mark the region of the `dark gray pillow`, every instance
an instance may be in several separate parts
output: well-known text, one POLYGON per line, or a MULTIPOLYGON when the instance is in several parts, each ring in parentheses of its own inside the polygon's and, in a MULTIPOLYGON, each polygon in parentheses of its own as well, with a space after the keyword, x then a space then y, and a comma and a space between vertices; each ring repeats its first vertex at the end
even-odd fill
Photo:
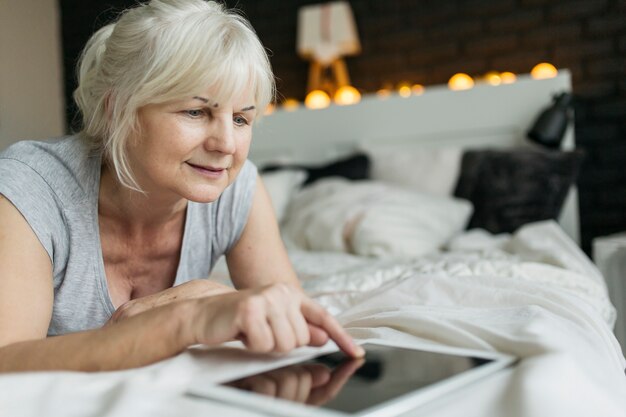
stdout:
POLYGON ((323 165, 313 166, 292 164, 286 165, 275 164, 265 166, 260 170, 263 172, 270 172, 282 169, 298 169, 307 171, 307 179, 303 185, 309 185, 322 178, 334 176, 338 176, 352 180, 360 180, 369 179, 370 161, 368 156, 362 153, 358 153, 348 157, 323 165))
POLYGON ((583 156, 581 151, 568 152, 525 149, 513 150, 469 150, 464 153, 458 182, 455 191, 455 196, 471 201, 474 206, 474 212, 467 228, 482 228, 493 233, 511 233, 526 223, 550 219, 557 219, 570 187, 575 183, 583 156))

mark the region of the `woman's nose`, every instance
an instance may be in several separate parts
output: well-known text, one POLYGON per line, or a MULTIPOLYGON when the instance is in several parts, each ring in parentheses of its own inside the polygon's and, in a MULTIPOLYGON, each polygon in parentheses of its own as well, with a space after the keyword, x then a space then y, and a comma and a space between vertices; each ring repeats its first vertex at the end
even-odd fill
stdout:
POLYGON ((210 126, 206 141, 205 142, 205 146, 208 151, 217 151, 226 154, 234 154, 236 147, 234 133, 234 128, 232 120, 232 117, 222 117, 214 119, 210 126))

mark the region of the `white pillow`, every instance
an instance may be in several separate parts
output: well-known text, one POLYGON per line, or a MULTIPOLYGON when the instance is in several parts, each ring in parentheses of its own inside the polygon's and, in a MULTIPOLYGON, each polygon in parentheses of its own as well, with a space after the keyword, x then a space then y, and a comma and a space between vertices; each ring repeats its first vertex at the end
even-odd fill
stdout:
POLYGON ((309 250, 349 252, 366 256, 419 256, 440 249, 449 239, 463 230, 472 213, 472 205, 468 201, 416 192, 373 181, 351 181, 336 179, 327 179, 318 181, 295 195, 285 218, 283 232, 293 242, 301 248, 309 250))
POLYGON ((303 189, 294 196, 285 216, 282 226, 283 236, 291 243, 301 249, 316 251, 348 252, 343 233, 343 229, 349 220, 353 210, 360 210, 358 202, 361 195, 354 187, 350 187, 350 181, 339 177, 329 177, 317 181, 303 189))
POLYGON ((446 197, 389 187, 385 196, 365 210, 355 225, 351 236, 350 245, 353 252, 359 255, 380 257, 391 256, 411 257, 424 255, 439 250, 452 238, 464 230, 473 211, 472 204, 468 201, 456 198, 446 197))
POLYGON ((458 179, 463 151, 461 148, 455 147, 432 148, 426 147, 409 147, 397 145, 360 145, 360 149, 370 158, 370 179, 376 180, 409 188, 421 192, 442 196, 449 196, 453 194, 458 179))
POLYGON ((285 211, 290 201, 292 196, 303 184, 307 177, 306 171, 294 169, 283 169, 261 174, 261 178, 267 190, 271 200, 277 220, 280 224, 284 216, 285 211))

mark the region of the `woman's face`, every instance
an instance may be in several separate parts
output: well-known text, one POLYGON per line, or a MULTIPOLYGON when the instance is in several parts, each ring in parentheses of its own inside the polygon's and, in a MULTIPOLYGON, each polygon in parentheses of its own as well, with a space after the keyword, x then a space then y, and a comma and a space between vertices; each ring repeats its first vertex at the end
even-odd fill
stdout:
POLYGON ((253 93, 245 93, 226 102, 216 102, 212 99, 211 90, 206 90, 186 99, 158 104, 147 105, 139 109, 138 116, 141 129, 139 138, 129 140, 128 154, 133 172, 140 187, 150 195, 176 199, 184 198, 195 202, 208 202, 215 201, 229 184, 235 180, 248 155, 251 140, 252 124, 256 114, 253 93))

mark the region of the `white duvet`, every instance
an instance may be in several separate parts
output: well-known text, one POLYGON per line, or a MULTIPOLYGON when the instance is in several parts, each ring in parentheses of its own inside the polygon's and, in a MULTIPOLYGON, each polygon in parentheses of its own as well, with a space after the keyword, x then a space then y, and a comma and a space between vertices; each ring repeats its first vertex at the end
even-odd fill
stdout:
MULTIPOLYGON (((554 222, 544 222, 527 226, 512 237, 493 237, 476 231, 463 235, 448 244, 452 250, 410 260, 374 260, 342 254, 291 251, 291 256, 307 291, 336 315, 357 340, 381 340, 419 346, 433 344, 510 353, 523 359, 518 365, 423 408, 410 415, 432 416, 626 416, 626 391, 625 360, 611 331, 615 312, 608 299, 604 282, 596 269, 554 222)), ((220 352, 193 349, 169 360, 142 369, 103 374, 61 373, 38 373, 0 376, 0 416, 25 416, 244 416, 261 414, 184 395, 192 381, 216 382, 250 370, 264 368, 278 359, 256 356, 245 362, 220 352)))

